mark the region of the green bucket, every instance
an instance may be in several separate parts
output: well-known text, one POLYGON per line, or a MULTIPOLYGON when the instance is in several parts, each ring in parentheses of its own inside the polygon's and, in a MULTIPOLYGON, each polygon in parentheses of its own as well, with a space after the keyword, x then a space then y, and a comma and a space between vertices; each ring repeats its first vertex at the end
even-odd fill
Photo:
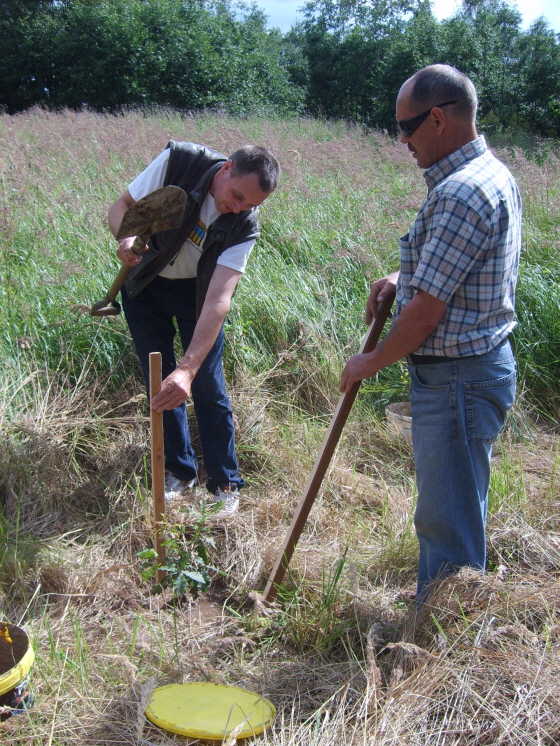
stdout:
POLYGON ((30 674, 35 655, 27 634, 23 629, 12 624, 0 623, 0 721, 4 721, 14 714, 20 714, 33 704, 33 697, 29 688, 30 674))

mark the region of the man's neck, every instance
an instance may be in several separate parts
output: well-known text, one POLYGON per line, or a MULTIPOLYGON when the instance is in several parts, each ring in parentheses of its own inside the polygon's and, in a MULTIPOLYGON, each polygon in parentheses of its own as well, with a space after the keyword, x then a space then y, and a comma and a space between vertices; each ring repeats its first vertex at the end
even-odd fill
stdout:
POLYGON ((478 134, 475 125, 470 125, 456 132, 447 145, 445 152, 441 159, 445 158, 463 147, 474 140, 478 139, 478 134))

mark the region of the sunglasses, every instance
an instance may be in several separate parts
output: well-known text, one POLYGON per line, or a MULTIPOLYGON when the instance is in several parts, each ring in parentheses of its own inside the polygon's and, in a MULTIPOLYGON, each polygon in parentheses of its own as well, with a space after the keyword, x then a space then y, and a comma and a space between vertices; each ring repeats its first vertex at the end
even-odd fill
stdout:
POLYGON ((411 137, 429 115, 433 108, 441 108, 445 106, 457 103, 457 100, 445 102, 439 105, 430 107, 428 110, 416 116, 406 120, 398 121, 397 124, 403 134, 407 137, 411 137))

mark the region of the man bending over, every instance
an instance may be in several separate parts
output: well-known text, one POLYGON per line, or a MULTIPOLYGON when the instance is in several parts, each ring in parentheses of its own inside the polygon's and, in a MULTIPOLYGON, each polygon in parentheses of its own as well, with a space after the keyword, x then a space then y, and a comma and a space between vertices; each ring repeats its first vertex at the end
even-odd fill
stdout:
POLYGON ((222 370, 223 326, 236 286, 244 271, 252 248, 258 236, 258 207, 277 187, 281 170, 275 158, 266 148, 249 145, 239 148, 228 158, 213 149, 193 143, 171 141, 168 146, 130 185, 109 210, 109 225, 115 236, 126 210, 142 197, 163 186, 176 185, 187 193, 188 201, 180 228, 153 235, 143 256, 137 256, 132 250, 134 236, 120 241, 117 253, 121 261, 134 267, 122 290, 123 308, 148 386, 150 352, 162 352, 163 387, 150 403, 156 410, 163 412, 167 499, 173 499, 198 483, 198 463, 191 442, 184 401, 192 396, 198 427, 208 489, 223 506, 222 513, 235 513, 239 503, 239 490, 245 483, 239 474, 235 449, 233 417, 222 370), (175 321, 185 355, 177 365, 174 352, 175 321))

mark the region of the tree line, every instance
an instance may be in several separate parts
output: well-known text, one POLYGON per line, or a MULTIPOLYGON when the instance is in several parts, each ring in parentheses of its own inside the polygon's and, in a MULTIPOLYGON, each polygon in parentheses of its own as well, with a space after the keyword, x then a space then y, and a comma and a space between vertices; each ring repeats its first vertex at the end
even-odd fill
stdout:
POLYGON ((433 14, 429 0, 316 0, 305 5, 305 21, 286 35, 292 46, 295 63, 291 69, 291 77, 306 89, 306 106, 314 113, 322 112, 329 117, 345 117, 372 126, 390 128, 394 122, 394 100, 400 84, 417 69, 436 62, 451 64, 470 76, 477 87, 480 101, 480 115, 488 126, 529 130, 545 136, 560 136, 560 39, 541 17, 526 32, 521 29, 521 14, 505 0, 465 0, 452 18, 439 22, 433 14))
POLYGON ((231 2, 194 0, 0 0, 0 101, 11 114, 35 105, 56 109, 87 106, 100 111, 115 111, 121 108, 161 105, 186 110, 223 107, 233 113, 263 109, 282 112, 299 111, 303 104, 303 90, 291 84, 283 56, 283 40, 280 31, 267 31, 265 15, 253 8, 240 16, 231 2))
POLYGON ((552 137, 560 137, 560 37, 540 18, 527 31, 521 28, 521 14, 505 0, 465 0, 452 18, 437 22, 429 0, 311 0, 304 5, 303 20, 285 34, 267 27, 265 14, 256 6, 224 0, 0 0, 0 105, 11 114, 37 104, 51 109, 88 107, 113 112, 125 107, 166 106, 186 110, 221 107, 232 113, 258 112, 299 113, 355 121, 369 127, 394 128, 394 101, 400 84, 420 67, 437 61, 452 64, 471 76, 480 95, 480 116, 486 125, 504 130, 521 129, 552 137))

